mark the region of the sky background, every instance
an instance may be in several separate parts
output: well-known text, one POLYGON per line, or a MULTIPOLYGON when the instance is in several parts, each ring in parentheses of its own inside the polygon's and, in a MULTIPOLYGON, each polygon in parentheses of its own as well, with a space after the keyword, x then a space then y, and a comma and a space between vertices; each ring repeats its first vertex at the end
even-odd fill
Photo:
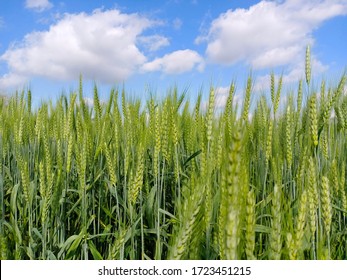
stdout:
POLYGON ((304 62, 306 45, 311 45, 314 81, 323 77, 336 82, 347 67, 347 0, 335 0, 233 1, 171 0, 149 1, 97 1, 77 0, 71 1, 39 0, 0 1, 0 92, 9 93, 28 87, 32 89, 34 102, 59 96, 63 92, 68 93, 78 88, 78 76, 83 75, 86 97, 91 96, 94 82, 99 86, 101 97, 106 99, 110 88, 124 85, 128 93, 136 97, 146 97, 151 90, 158 95, 164 95, 166 90, 176 85, 180 91, 188 88, 188 94, 194 98, 201 87, 207 92, 211 84, 215 87, 221 103, 225 100, 228 87, 232 79, 237 82, 237 94, 241 96, 247 76, 251 70, 255 81, 254 90, 261 93, 269 88, 269 75, 271 71, 278 75, 283 72, 285 85, 294 87, 299 79, 304 78, 304 62))

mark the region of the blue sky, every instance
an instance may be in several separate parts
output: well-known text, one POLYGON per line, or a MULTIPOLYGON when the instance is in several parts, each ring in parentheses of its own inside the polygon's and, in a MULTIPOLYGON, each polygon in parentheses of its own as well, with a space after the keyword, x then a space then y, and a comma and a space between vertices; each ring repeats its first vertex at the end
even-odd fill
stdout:
POLYGON ((232 80, 237 80, 240 92, 244 86, 247 74, 252 70, 256 89, 268 88, 270 72, 283 73, 285 83, 289 85, 304 77, 304 59, 306 45, 311 45, 314 76, 338 79, 347 65, 347 0, 342 0, 224 1, 178 0, 142 1, 97 1, 14 0, 0 2, 0 92, 12 93, 17 89, 31 87, 36 101, 46 98, 51 98, 76 89, 78 77, 82 73, 86 87, 86 96, 91 95, 90 89, 95 81, 101 89, 101 95, 106 96, 110 87, 124 85, 133 96, 144 96, 149 88, 160 94, 176 84, 179 89, 189 88, 189 93, 194 97, 200 87, 208 89, 211 84, 218 88, 221 102, 225 99, 226 90, 232 80))

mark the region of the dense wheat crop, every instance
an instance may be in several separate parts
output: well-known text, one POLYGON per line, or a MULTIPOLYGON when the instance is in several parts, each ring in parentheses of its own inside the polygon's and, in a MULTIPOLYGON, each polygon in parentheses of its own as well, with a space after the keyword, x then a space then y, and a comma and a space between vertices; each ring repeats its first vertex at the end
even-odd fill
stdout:
POLYGON ((271 75, 268 94, 254 97, 252 76, 248 78, 244 92, 244 102, 240 109, 234 103, 235 85, 231 83, 229 95, 223 113, 215 111, 215 89, 210 90, 207 108, 202 108, 202 96, 198 96, 195 104, 189 104, 185 96, 173 89, 162 99, 148 98, 146 105, 137 100, 129 100, 125 91, 111 90, 108 102, 101 102, 95 86, 93 107, 88 106, 84 100, 82 81, 78 92, 62 96, 54 103, 44 103, 35 109, 31 109, 31 91, 24 92, 0 103, 0 257, 4 259, 347 259, 347 198, 346 194, 347 124, 347 98, 345 90, 346 75, 342 76, 335 85, 324 81, 317 87, 311 81, 309 65, 306 65, 306 80, 298 82, 295 92, 282 92, 282 79, 271 75), (286 103, 280 105, 280 99, 285 96, 286 103))

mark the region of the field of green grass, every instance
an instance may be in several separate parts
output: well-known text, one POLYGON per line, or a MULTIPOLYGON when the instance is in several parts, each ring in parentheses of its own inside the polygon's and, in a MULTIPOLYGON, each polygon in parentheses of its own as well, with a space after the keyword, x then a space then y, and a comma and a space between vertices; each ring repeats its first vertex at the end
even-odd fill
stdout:
POLYGON ((201 94, 193 105, 175 89, 169 90, 163 99, 148 98, 145 104, 136 99, 130 100, 124 90, 111 90, 108 102, 100 102, 97 86, 94 90, 93 107, 88 106, 83 97, 82 80, 78 91, 69 96, 63 95, 55 102, 42 103, 38 108, 32 109, 30 91, 20 93, 0 103, 0 259, 7 259, 259 259, 347 259, 347 200, 346 191, 347 129, 347 115, 346 74, 341 76, 336 84, 324 80, 319 86, 312 83, 310 64, 306 62, 306 79, 298 82, 296 91, 286 93, 282 89, 282 79, 271 75, 268 92, 256 97, 252 90, 254 81, 251 76, 247 79, 242 105, 239 109, 234 101, 235 85, 231 84, 228 98, 223 112, 217 113, 215 109, 215 91, 211 87, 207 108, 203 108, 201 94), (280 106, 280 101, 285 97, 286 103, 280 106))

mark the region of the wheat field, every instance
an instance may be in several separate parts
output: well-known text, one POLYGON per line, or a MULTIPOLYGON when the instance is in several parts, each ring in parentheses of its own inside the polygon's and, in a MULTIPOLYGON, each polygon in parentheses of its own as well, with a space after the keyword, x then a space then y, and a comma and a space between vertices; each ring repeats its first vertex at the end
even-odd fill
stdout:
POLYGON ((215 90, 211 86, 207 108, 203 109, 201 93, 193 104, 175 88, 169 90, 163 99, 148 98, 146 103, 128 98, 125 90, 112 89, 107 102, 100 102, 97 85, 94 89, 93 106, 88 106, 84 98, 82 78, 77 93, 63 95, 54 102, 44 102, 37 108, 31 108, 31 90, 0 100, 0 259, 131 259, 156 259, 249 259, 273 260, 278 259, 347 259, 347 198, 346 194, 347 118, 346 74, 342 75, 336 84, 323 80, 319 86, 313 85, 308 48, 306 63, 306 78, 298 82, 295 91, 283 92, 282 78, 271 74, 268 92, 255 96, 253 90, 254 80, 251 74, 247 80, 241 107, 234 102, 235 84, 230 85, 229 95, 223 112, 216 112, 215 90))

